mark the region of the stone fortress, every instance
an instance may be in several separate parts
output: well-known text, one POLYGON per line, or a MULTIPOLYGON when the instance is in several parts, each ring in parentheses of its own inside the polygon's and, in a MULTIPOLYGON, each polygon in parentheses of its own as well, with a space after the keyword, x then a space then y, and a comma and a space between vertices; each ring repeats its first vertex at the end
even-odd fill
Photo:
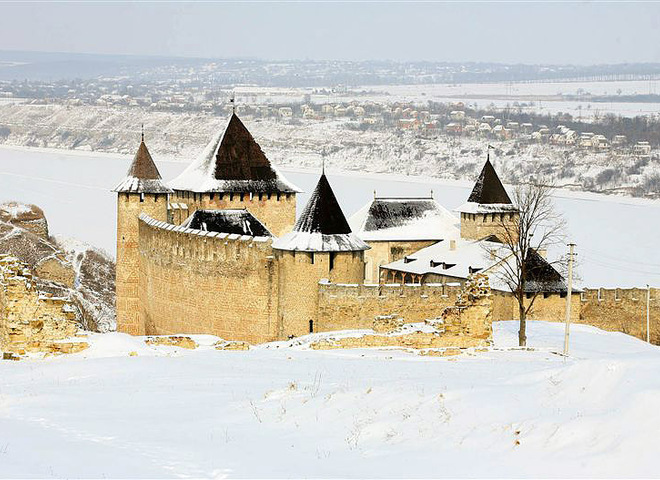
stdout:
MULTIPOLYGON (((136 335, 213 334, 225 339, 260 343, 325 331, 371 328, 376 317, 396 316, 407 322, 419 322, 439 317, 446 308, 455 305, 465 282, 477 272, 488 276, 498 268, 486 253, 501 222, 514 219, 517 212, 488 160, 467 203, 462 207, 460 220, 430 198, 376 198, 347 221, 324 172, 301 215, 296 219, 296 196, 300 191, 275 168, 237 115, 233 112, 224 131, 217 133, 202 154, 174 180, 164 183, 143 139, 126 176, 117 186, 117 258, 116 278, 118 331, 136 335)), ((555 287, 539 296, 531 317, 555 320, 563 319, 566 294, 562 277, 555 271, 555 287)), ((507 289, 492 285, 492 320, 516 318, 514 301, 507 289)), ((579 319, 581 302, 576 298, 572 315, 579 319)))

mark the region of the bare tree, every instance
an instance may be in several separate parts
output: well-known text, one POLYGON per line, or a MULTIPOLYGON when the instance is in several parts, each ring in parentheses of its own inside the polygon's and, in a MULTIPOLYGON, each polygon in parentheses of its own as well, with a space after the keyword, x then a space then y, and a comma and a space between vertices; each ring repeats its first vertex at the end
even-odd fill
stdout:
POLYGON ((559 271, 564 271, 561 267, 566 261, 563 257, 553 262, 546 260, 542 255, 550 247, 563 242, 564 238, 565 221, 561 215, 555 211, 551 195, 553 186, 538 184, 522 184, 514 189, 513 202, 519 213, 511 218, 508 214, 501 215, 500 233, 496 235, 503 245, 493 253, 498 263, 494 273, 512 292, 517 302, 520 322, 519 333, 519 346, 526 346, 526 318, 539 294, 546 292, 557 292, 565 290, 564 281, 559 271))

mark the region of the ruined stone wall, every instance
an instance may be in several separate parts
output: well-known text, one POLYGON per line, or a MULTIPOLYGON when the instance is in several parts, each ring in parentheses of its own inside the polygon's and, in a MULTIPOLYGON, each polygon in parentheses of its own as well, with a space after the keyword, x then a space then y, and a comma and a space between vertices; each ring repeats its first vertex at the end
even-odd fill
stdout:
POLYGON ((117 251, 116 274, 116 313, 117 331, 137 335, 144 335, 144 326, 139 317, 138 289, 139 267, 138 237, 139 215, 144 213, 157 220, 164 221, 167 217, 167 194, 140 194, 118 193, 117 200, 117 251))
POLYGON ((383 315, 397 315, 407 323, 421 321, 438 317, 446 307, 454 304, 461 289, 460 285, 448 285, 434 284, 418 285, 374 284, 345 285, 323 283, 319 284, 318 310, 318 321, 319 331, 371 328, 375 317, 383 315))
POLYGON ((322 330, 324 319, 319 316, 318 299, 319 281, 323 279, 342 284, 355 284, 362 283, 364 279, 364 267, 363 252, 299 252, 275 250, 276 257, 279 270, 279 309, 278 317, 282 329, 279 334, 281 338, 286 338, 291 335, 298 336, 322 330), (331 256, 333 268, 330 268, 331 256))
POLYGON ((30 271, 15 258, 4 255, 0 257, 0 350, 22 354, 28 351, 54 351, 55 342, 75 335, 78 329, 75 319, 75 310, 66 298, 57 298, 39 292, 30 271))
POLYGON ((365 283, 378 283, 380 278, 380 269, 379 267, 400 259, 405 256, 410 255, 428 246, 433 245, 437 241, 417 241, 401 242, 379 241, 369 241, 368 244, 372 249, 365 251, 365 283))
POLYGON ((182 228, 142 216, 139 225, 140 247, 139 297, 140 317, 146 334, 187 334, 202 333, 216 335, 227 340, 239 340, 257 344, 278 339, 277 310, 278 271, 274 262, 270 238, 222 234, 182 228))
MULTIPOLYGON (((646 340, 647 289, 631 288, 633 289, 585 289, 581 297, 581 315, 577 321, 610 331, 618 331, 646 340)), ((660 288, 650 288, 650 341, 656 345, 660 344, 660 288)))
POLYGON ((171 222, 177 225, 181 224, 189 215, 200 209, 246 209, 264 224, 272 234, 279 237, 291 231, 295 223, 296 207, 296 197, 295 193, 277 194, 259 194, 200 193, 176 191, 170 198, 170 204, 185 204, 188 209, 171 209, 171 222))
POLYGON ((461 213, 461 225, 460 229, 462 239, 479 240, 491 235, 499 235, 500 238, 506 237, 502 233, 506 224, 514 221, 516 213, 497 213, 481 214, 461 213))

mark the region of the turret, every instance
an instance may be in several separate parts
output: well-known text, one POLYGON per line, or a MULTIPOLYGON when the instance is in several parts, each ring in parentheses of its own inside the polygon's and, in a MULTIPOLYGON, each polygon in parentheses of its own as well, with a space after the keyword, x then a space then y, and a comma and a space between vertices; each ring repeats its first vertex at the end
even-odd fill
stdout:
POLYGON ((192 162, 180 175, 168 184, 174 191, 171 201, 171 219, 173 223, 180 224, 196 210, 246 209, 257 218, 275 235, 280 236, 290 231, 295 221, 296 195, 300 190, 286 179, 271 163, 253 137, 236 114, 232 113, 226 128, 216 134, 199 157, 192 162))
POLYGON ((318 324, 322 319, 317 319, 318 307, 318 282, 324 279, 334 283, 364 283, 364 251, 370 248, 366 243, 353 234, 326 176, 322 174, 311 197, 291 232, 278 239, 272 244, 279 267, 280 297, 278 317, 280 325, 280 336, 285 338, 291 335, 301 335, 324 329, 318 324))
POLYGON ((159 172, 147 148, 142 133, 142 139, 126 177, 114 189, 117 194, 117 247, 116 280, 116 310, 118 331, 135 335, 144 335, 144 323, 141 319, 138 297, 139 259, 138 217, 142 212, 157 220, 167 221, 168 195, 173 191, 163 183, 159 172))
POLYGON ((519 217, 517 208, 512 202, 488 157, 487 160, 466 203, 457 208, 461 216, 461 237, 465 239, 476 240, 494 236, 500 241, 506 241, 517 231, 516 224, 519 217))

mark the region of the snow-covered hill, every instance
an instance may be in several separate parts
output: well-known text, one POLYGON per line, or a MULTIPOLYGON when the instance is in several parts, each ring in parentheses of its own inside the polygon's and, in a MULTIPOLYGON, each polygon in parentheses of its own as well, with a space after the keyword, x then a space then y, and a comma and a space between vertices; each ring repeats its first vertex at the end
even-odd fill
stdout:
POLYGON ((516 323, 495 323, 495 347, 487 352, 451 357, 425 357, 398 350, 313 351, 286 343, 266 344, 246 352, 218 351, 210 346, 217 338, 205 336, 194 337, 202 346, 195 350, 148 346, 139 338, 115 333, 92 335, 92 348, 79 354, 51 359, 0 363, 0 477, 267 477, 641 477, 657 476, 660 386, 660 349, 628 336, 577 324, 572 330, 572 356, 568 359, 553 353, 562 346, 563 325, 535 322, 528 327, 530 351, 507 348, 515 345, 516 323))
MULTIPOLYGON (((609 153, 594 153, 572 148, 538 144, 522 145, 511 140, 503 141, 481 138, 464 138, 441 135, 436 138, 425 138, 412 131, 402 131, 391 128, 363 130, 347 119, 279 121, 272 119, 243 118, 246 124, 272 161, 281 166, 319 167, 323 149, 327 152, 327 164, 334 169, 375 173, 389 173, 432 176, 438 178, 465 180, 474 178, 482 167, 488 143, 496 147, 497 168, 504 181, 512 184, 534 178, 572 188, 608 192, 617 191, 634 195, 657 194, 660 188, 660 166, 657 162, 609 153)), ((0 136, 0 143, 7 145, 133 154, 137 146, 140 125, 144 124, 150 150, 157 160, 167 159, 189 162, 198 155, 217 131, 225 128, 227 117, 207 114, 178 113, 155 111, 139 108, 48 105, 0 105, 2 124, 8 126, 10 133, 0 136)))

